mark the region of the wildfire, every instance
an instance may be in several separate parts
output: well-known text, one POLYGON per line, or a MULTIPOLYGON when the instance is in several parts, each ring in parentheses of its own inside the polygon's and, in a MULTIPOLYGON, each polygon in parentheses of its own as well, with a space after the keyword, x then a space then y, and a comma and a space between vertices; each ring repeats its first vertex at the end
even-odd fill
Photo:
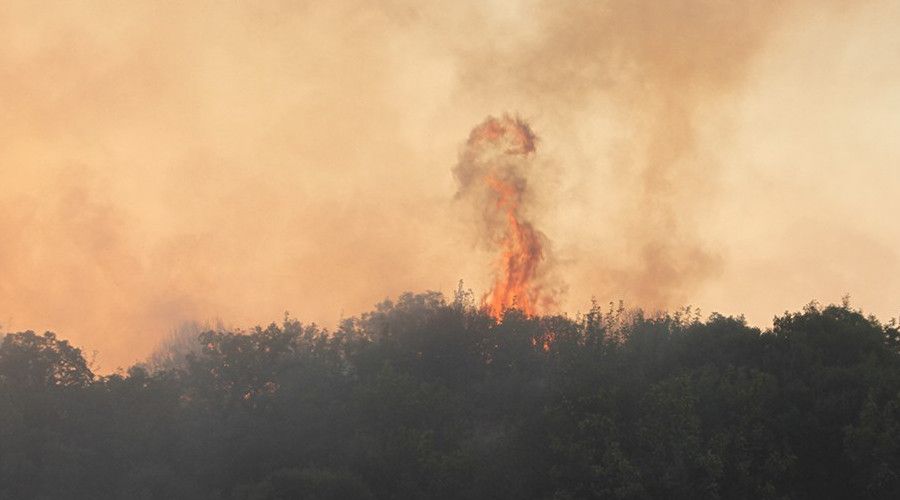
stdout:
POLYGON ((475 198, 484 211, 484 219, 489 243, 498 250, 498 256, 494 265, 493 287, 482 298, 483 306, 498 320, 505 310, 514 307, 530 315, 536 314, 542 301, 540 288, 536 282, 540 264, 544 258, 543 235, 526 220, 522 209, 527 182, 524 175, 535 150, 535 135, 525 121, 507 116, 500 118, 490 117, 472 131, 454 171, 460 183, 460 195, 475 198))
POLYGON ((504 212, 507 224, 500 243, 500 255, 495 266, 495 276, 492 288, 485 297, 485 303, 493 316, 499 318, 505 309, 514 306, 530 315, 536 313, 535 300, 536 294, 531 285, 538 265, 542 258, 542 246, 538 235, 530 223, 522 220, 519 210, 521 193, 508 183, 489 175, 485 179, 489 187, 497 195, 496 208, 504 212))

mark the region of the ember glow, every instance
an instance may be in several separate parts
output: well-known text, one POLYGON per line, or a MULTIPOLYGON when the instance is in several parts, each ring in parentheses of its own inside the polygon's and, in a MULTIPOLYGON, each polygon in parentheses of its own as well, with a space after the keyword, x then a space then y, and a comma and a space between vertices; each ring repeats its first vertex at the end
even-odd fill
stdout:
POLYGON ((460 184, 459 196, 474 200, 483 211, 483 229, 487 243, 497 252, 492 287, 483 297, 483 306, 496 318, 500 318, 505 310, 515 307, 530 315, 540 312, 553 301, 542 289, 538 282, 539 274, 544 257, 544 236, 525 217, 524 206, 527 183, 526 174, 530 168, 535 150, 535 135, 524 121, 506 115, 500 118, 489 117, 472 131, 454 172, 460 184))

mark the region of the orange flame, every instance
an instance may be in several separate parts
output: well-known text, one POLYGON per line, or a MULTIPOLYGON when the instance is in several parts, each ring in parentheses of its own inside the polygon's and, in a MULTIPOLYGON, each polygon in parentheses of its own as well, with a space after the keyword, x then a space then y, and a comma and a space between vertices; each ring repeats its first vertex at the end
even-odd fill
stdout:
POLYGON ((538 264, 543 256, 542 246, 538 235, 530 223, 523 221, 519 211, 521 193, 508 183, 489 175, 485 179, 491 190, 497 195, 496 208, 505 212, 507 224, 500 243, 501 252, 496 264, 494 283, 491 290, 485 297, 485 304, 493 317, 500 319, 503 311, 514 306, 529 315, 536 314, 536 291, 532 286, 538 264))
POLYGON ((500 119, 491 117, 473 130, 467 143, 467 148, 456 173, 463 184, 463 188, 467 188, 466 182, 482 182, 493 204, 487 208, 486 218, 491 226, 497 225, 497 221, 503 221, 499 231, 494 227, 493 243, 499 248, 499 254, 495 264, 492 289, 483 297, 483 305, 493 317, 500 319, 506 309, 515 307, 528 315, 537 314, 540 291, 535 282, 539 265, 543 258, 542 235, 524 218, 521 207, 526 184, 519 167, 535 150, 535 135, 524 121, 505 116, 500 119))

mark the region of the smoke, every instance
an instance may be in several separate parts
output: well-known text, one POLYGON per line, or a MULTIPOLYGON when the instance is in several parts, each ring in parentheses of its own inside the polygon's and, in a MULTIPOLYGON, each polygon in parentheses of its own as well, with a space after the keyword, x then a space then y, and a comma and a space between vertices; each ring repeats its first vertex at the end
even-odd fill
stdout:
POLYGON ((228 324, 249 325, 291 315, 327 325, 405 290, 451 290, 461 277, 474 290, 494 290, 496 282, 482 264, 497 259, 489 238, 505 235, 506 221, 459 217, 460 204, 446 203, 456 190, 471 207, 498 194, 479 182, 466 192, 446 167, 459 157, 459 141, 488 114, 516 109, 540 135, 540 152, 511 160, 525 184, 516 216, 533 228, 544 258, 533 270, 540 297, 555 297, 560 311, 578 311, 592 297, 654 308, 693 304, 741 313, 758 323, 816 297, 832 301, 847 293, 879 314, 895 314, 899 284, 884 278, 900 271, 892 214, 898 213, 896 123, 898 96, 896 2, 521 1, 455 2, 368 1, 233 3, 209 2, 90 2, 43 4, 12 0, 0 4, 0 113, 0 320, 5 330, 51 329, 97 356, 104 371, 142 359, 181 322, 220 318, 228 324), (548 292, 550 271, 568 284, 565 297, 548 292), (471 230, 482 228, 483 246, 472 249, 471 230))
POLYGON ((482 215, 481 238, 497 256, 493 271, 493 284, 483 299, 483 303, 493 316, 499 318, 507 308, 515 307, 529 314, 547 312, 556 302, 543 280, 547 275, 541 264, 546 260, 547 238, 526 219, 528 176, 535 150, 536 137, 526 122, 505 115, 501 118, 490 117, 472 130, 453 172, 459 184, 457 196, 473 202, 482 215))
MULTIPOLYGON (((599 242, 615 249, 601 259, 591 258, 596 249, 586 249, 577 258, 593 260, 590 272, 601 284, 601 293, 627 298, 631 303, 653 308, 672 307, 690 299, 701 285, 722 272, 722 254, 699 235, 700 215, 713 207, 720 164, 702 148, 702 123, 745 83, 752 60, 788 9, 780 2, 651 2, 616 1, 610 2, 553 2, 536 4, 531 37, 473 54, 465 75, 469 84, 483 93, 498 89, 541 103, 542 114, 562 112, 572 121, 585 119, 589 113, 611 116, 616 131, 606 158, 592 158, 588 168, 594 171, 604 163, 609 172, 604 185, 585 184, 584 197, 613 194, 618 198, 597 208, 615 242, 599 242)), ((577 122, 558 136, 559 148, 575 147, 577 122)))
MULTIPOLYGON (((451 179, 441 186, 423 166, 434 155, 415 133, 429 127, 406 112, 413 107, 428 109, 430 95, 396 94, 413 63, 392 45, 403 38, 385 11, 350 2, 261 6, 199 2, 159 5, 154 2, 58 4, 44 10, 29 2, 5 2, 0 8, 0 26, 5 42, 0 49, 0 105, 5 119, 0 126, 0 314, 4 329, 52 329, 88 351, 97 350, 102 371, 143 359, 178 323, 221 317, 230 324, 249 325, 282 317, 286 309, 306 321, 333 324, 343 314, 355 314, 387 296, 410 290, 451 288, 464 270, 462 251, 435 245, 447 232, 431 221, 446 220, 451 179)), ((446 154, 432 163, 443 172, 453 151, 449 139, 446 154)))

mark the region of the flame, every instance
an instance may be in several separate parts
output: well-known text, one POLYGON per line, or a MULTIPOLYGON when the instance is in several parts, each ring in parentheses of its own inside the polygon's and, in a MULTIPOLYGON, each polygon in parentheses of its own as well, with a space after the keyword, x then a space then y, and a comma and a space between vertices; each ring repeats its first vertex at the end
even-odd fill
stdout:
POLYGON ((490 175, 484 180, 497 197, 496 208, 505 212, 506 229, 500 242, 500 254, 495 266, 495 275, 492 289, 485 297, 485 304, 494 318, 500 318, 504 310, 514 306, 529 315, 536 314, 536 291, 532 285, 538 265, 543 256, 541 241, 531 224, 523 220, 519 211, 521 193, 509 183, 490 175))
POLYGON ((527 183, 523 172, 535 150, 535 136, 528 124, 519 119, 504 116, 499 118, 490 117, 472 131, 456 172, 461 184, 461 193, 468 190, 486 193, 488 202, 485 208, 485 219, 491 242, 498 250, 498 256, 494 264, 493 286, 482 298, 483 305, 493 317, 500 319, 506 309, 516 308, 528 315, 537 314, 541 300, 540 288, 536 283, 540 264, 544 258, 543 237, 524 216, 522 206, 527 183))

